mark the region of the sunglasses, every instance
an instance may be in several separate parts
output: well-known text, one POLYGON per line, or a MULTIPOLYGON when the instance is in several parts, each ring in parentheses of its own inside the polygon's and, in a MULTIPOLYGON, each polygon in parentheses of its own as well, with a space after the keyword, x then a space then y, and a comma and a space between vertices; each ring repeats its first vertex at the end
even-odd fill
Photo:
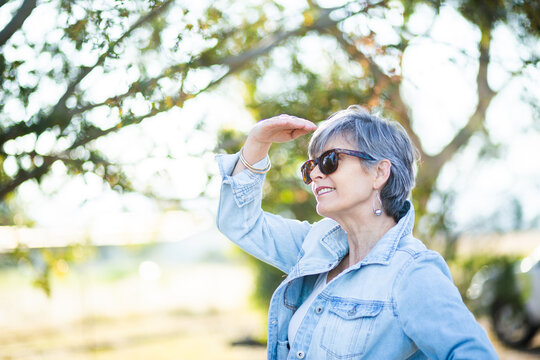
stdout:
POLYGON ((310 174, 316 166, 319 166, 319 170, 324 174, 327 175, 331 174, 337 170, 338 166, 339 154, 344 154, 354 156, 366 160, 376 160, 372 156, 364 152, 357 151, 337 148, 326 151, 317 158, 310 160, 306 161, 301 167, 301 171, 303 180, 306 184, 310 184, 312 181, 310 174))

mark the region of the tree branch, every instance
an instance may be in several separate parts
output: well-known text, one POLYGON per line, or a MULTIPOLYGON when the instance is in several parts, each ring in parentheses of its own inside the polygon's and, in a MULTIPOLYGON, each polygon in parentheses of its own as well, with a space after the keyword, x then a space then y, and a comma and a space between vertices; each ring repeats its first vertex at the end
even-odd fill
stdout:
POLYGON ((398 87, 400 78, 396 76, 390 76, 384 73, 382 69, 372 60, 354 45, 336 26, 331 29, 333 35, 347 54, 351 60, 366 65, 373 76, 378 89, 374 89, 374 96, 379 97, 383 90, 387 90, 389 101, 387 108, 398 115, 397 117, 410 136, 412 141, 418 149, 422 158, 426 156, 419 137, 412 129, 412 123, 409 114, 408 108, 401 97, 399 86, 398 87))
MULTIPOLYGON (((92 134, 83 137, 73 143, 70 147, 69 151, 70 151, 80 146, 83 146, 96 139, 117 131, 127 126, 138 124, 145 119, 152 117, 162 112, 169 110, 168 108, 160 109, 154 108, 147 113, 130 119, 129 124, 125 125, 120 124, 104 130, 95 128, 92 134)), ((171 99, 171 103, 176 104, 198 95, 203 92, 205 92, 216 86, 234 72, 230 71, 220 77, 214 80, 204 88, 195 93, 188 94, 180 91, 179 94, 171 99)))
MULTIPOLYGON (((311 30, 321 31, 336 24, 336 21, 330 18, 330 10, 319 13, 321 14, 310 26, 302 26, 293 30, 275 33, 274 36, 268 37, 262 40, 259 45, 240 54, 217 59, 209 62, 194 64, 201 66, 209 67, 213 65, 226 65, 229 69, 225 74, 211 82, 204 88, 192 94, 181 93, 172 99, 173 103, 178 103, 216 86, 227 77, 240 69, 253 60, 268 53, 279 44, 289 38, 303 34, 311 30)), ((15 178, 8 182, 0 185, 0 199, 2 199, 21 184, 26 181, 35 178, 39 178, 45 174, 53 162, 63 157, 69 156, 69 152, 96 139, 117 131, 126 126, 139 123, 143 120, 168 109, 162 109, 153 108, 149 113, 140 116, 131 118, 128 125, 121 124, 104 130, 93 128, 91 134, 87 134, 76 140, 69 148, 59 155, 44 155, 44 164, 29 171, 20 172, 15 178)), ((65 106, 65 102, 85 76, 93 69, 102 64, 113 48, 133 31, 137 27, 157 15, 156 10, 137 21, 130 29, 111 45, 107 51, 101 55, 98 61, 92 66, 83 69, 76 78, 68 87, 65 93, 58 102, 48 119, 53 122, 56 116, 60 117, 64 126, 68 124, 74 114, 78 113, 78 109, 69 114, 65 106)), ((29 129, 36 125, 16 124, 8 129, 0 138, 0 145, 9 139, 28 133, 20 130, 29 129)), ((161 12, 172 1, 170 0, 159 8, 161 12)), ((155 81, 164 76, 165 73, 151 80, 155 81)), ((121 96, 129 97, 129 91, 121 96)), ((94 105, 86 105, 87 110, 94 105)))
POLYGON ((474 133, 483 128, 485 121, 487 110, 492 100, 497 93, 490 88, 488 82, 488 66, 490 61, 491 29, 483 29, 479 49, 480 54, 479 59, 479 68, 476 80, 477 85, 478 101, 476 108, 466 124, 445 147, 440 153, 435 156, 435 161, 434 165, 440 169, 444 163, 454 156, 456 152, 468 142, 474 133))
POLYGON ((479 67, 476 80, 477 85, 478 103, 476 108, 466 124, 443 149, 440 153, 434 156, 427 156, 423 159, 424 165, 421 172, 419 172, 417 180, 417 186, 415 190, 415 199, 418 205, 417 207, 421 212, 425 211, 433 187, 442 168, 462 147, 466 145, 474 134, 483 128, 485 121, 487 110, 492 100, 497 93, 489 87, 487 73, 490 60, 491 30, 483 28, 481 40, 479 46, 480 55, 479 60, 479 67))
MULTIPOLYGON (((24 1, 12 19, 0 32, 0 47, 2 47, 11 37, 14 33, 20 29, 28 17, 32 12, 35 8, 37 4, 37 0, 24 0, 24 1)), ((0 2, 0 7, 6 3, 4 2, 0 2)))
POLYGON ((21 122, 4 129, 0 135, 0 149, 6 141, 19 137, 38 130, 48 128, 54 125, 59 125, 61 129, 65 129, 70 123, 72 118, 67 110, 65 102, 74 92, 76 88, 85 77, 95 68, 103 64, 106 58, 111 55, 115 47, 130 35, 136 29, 162 13, 172 2, 172 0, 168 0, 159 7, 138 19, 131 27, 109 46, 107 50, 103 53, 93 65, 89 67, 81 67, 79 73, 74 80, 70 83, 62 96, 47 116, 42 116, 39 120, 32 123, 21 122))
POLYGON ((184 68, 185 68, 184 64, 176 64, 167 68, 160 74, 154 77, 143 80, 139 80, 131 84, 129 89, 125 92, 121 94, 110 97, 104 101, 99 103, 91 103, 83 104, 78 107, 69 111, 69 116, 80 114, 98 107, 105 106, 109 106, 116 103, 126 98, 139 92, 142 88, 150 86, 154 86, 162 79, 170 76, 171 74, 180 72, 184 68))
POLYGON ((19 172, 15 178, 10 181, 2 183, 0 187, 0 201, 2 201, 7 195, 13 191, 19 186, 26 181, 30 179, 39 179, 45 174, 49 171, 50 167, 54 161, 52 157, 48 159, 45 159, 42 165, 33 169, 29 171, 25 171, 19 172))
POLYGON ((421 140, 412 127, 412 121, 410 117, 409 110, 408 106, 404 102, 401 96, 400 90, 398 86, 393 85, 390 91, 388 108, 391 111, 399 115, 397 117, 401 124, 402 124, 418 151, 421 159, 427 158, 428 156, 425 152, 422 145, 421 140))
MULTIPOLYGON (((97 128, 92 128, 91 134, 87 134, 74 141, 74 143, 67 149, 58 154, 50 154, 46 155, 38 154, 33 155, 41 156, 44 160, 44 164, 29 171, 19 172, 15 178, 8 182, 0 184, 0 201, 8 194, 17 188, 21 184, 26 181, 34 178, 38 179, 49 171, 50 166, 57 160, 70 159, 70 152, 81 146, 84 146, 93 141, 114 132, 118 131, 126 126, 138 124, 145 119, 156 115, 169 109, 161 109, 154 108, 146 114, 131 118, 128 125, 124 125, 120 124, 104 130, 97 128)), ((171 100, 175 103, 191 98, 216 86, 233 72, 230 71, 211 82, 204 88, 193 94, 187 94, 182 92, 171 100)))
POLYGON ((65 103, 68 97, 72 95, 75 89, 79 84, 92 70, 101 65, 102 65, 106 58, 111 55, 115 47, 119 44, 135 30, 160 14, 167 9, 167 8, 172 2, 172 0, 168 0, 161 5, 137 20, 131 27, 109 46, 107 50, 99 57, 95 64, 89 67, 81 67, 81 70, 76 78, 70 84, 67 88, 64 94, 57 103, 52 112, 53 113, 61 109, 65 109, 65 103))
MULTIPOLYGON (((286 32, 280 31, 269 37, 264 38, 257 46, 251 48, 242 53, 212 60, 208 60, 208 58, 203 55, 191 65, 199 67, 210 67, 216 65, 223 65, 228 66, 229 70, 223 77, 213 82, 208 86, 204 90, 214 86, 225 77, 239 70, 251 61, 261 56, 268 54, 271 50, 284 41, 292 37, 300 35, 308 31, 313 30, 321 31, 336 24, 336 21, 330 19, 329 13, 337 8, 331 8, 323 12, 323 16, 320 16, 312 25, 298 28, 286 32)), ((125 98, 136 93, 136 87, 131 87, 129 90, 122 94, 110 98, 100 103, 86 104, 69 112, 73 115, 79 114, 91 109, 109 104, 125 98)), ((159 80, 168 76, 172 73, 178 72, 183 64, 176 64, 166 69, 158 76, 143 81, 144 84, 155 84, 159 80)), ((215 48, 211 48, 205 52, 212 52, 215 48)), ((198 91, 193 97, 202 91, 198 91)))

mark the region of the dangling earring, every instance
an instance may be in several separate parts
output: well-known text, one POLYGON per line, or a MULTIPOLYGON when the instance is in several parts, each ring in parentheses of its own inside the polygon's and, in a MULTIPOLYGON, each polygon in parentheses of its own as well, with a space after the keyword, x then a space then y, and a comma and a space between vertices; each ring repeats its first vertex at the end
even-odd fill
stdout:
POLYGON ((375 198, 373 198, 372 206, 373 210, 373 213, 377 216, 381 216, 383 212, 381 208, 382 208, 382 202, 380 198, 378 190, 376 190, 376 197, 378 200, 380 204, 380 207, 376 209, 375 206, 375 198))

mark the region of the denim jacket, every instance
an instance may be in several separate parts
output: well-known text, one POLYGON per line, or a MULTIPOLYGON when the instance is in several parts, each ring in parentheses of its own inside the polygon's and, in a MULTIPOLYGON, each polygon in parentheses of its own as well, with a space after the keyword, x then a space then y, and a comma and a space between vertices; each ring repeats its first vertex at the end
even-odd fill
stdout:
MULTIPOLYGON (((274 292, 269 310, 267 356, 268 360, 301 359, 492 359, 498 358, 486 334, 462 301, 460 294, 454 285, 447 265, 439 254, 426 248, 423 243, 412 236, 414 213, 412 206, 406 215, 384 235, 364 259, 341 273, 315 298, 297 332, 294 343, 288 343, 288 324, 294 312, 310 294, 318 274, 328 271, 336 266, 348 251, 347 235, 337 222, 327 218, 313 224, 287 219, 261 210, 262 188, 265 176, 247 170, 230 177, 239 155, 217 155, 218 164, 223 178, 217 220, 218 229, 245 251, 285 272, 287 276, 274 292)), ((268 157, 253 166, 262 168, 269 162, 268 157)))

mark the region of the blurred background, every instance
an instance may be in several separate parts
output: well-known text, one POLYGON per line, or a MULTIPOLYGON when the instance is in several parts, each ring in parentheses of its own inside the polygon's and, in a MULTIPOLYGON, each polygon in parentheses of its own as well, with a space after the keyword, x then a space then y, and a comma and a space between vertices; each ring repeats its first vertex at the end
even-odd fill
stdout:
MULTIPOLYGON (((265 359, 266 309, 272 292, 283 275, 239 251, 214 228, 220 182, 214 154, 238 152, 254 122, 285 112, 317 122, 350 105, 359 104, 380 115, 399 121, 408 131, 419 150, 421 160, 413 200, 417 213, 416 236, 445 256, 464 299, 489 334, 502 359, 540 359, 540 150, 540 2, 516 0, 381 0, 351 1, 325 0, 173 0, 94 1, 66 0, 0 0, 0 359, 265 359)), ((271 148, 272 169, 265 185, 264 209, 289 217, 317 221, 314 198, 299 177, 299 167, 306 157, 308 137, 271 148)))

